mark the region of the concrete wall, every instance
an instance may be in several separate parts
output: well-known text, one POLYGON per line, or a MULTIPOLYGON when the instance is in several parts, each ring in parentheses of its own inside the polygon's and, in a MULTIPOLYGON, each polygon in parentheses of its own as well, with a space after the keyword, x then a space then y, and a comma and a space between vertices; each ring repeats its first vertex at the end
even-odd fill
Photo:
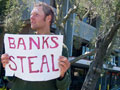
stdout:
POLYGON ((78 36, 84 39, 89 41, 96 36, 96 32, 97 32, 96 28, 95 28, 92 26, 88 24, 81 21, 78 21, 77 24, 74 25, 74 35, 77 36, 78 36))

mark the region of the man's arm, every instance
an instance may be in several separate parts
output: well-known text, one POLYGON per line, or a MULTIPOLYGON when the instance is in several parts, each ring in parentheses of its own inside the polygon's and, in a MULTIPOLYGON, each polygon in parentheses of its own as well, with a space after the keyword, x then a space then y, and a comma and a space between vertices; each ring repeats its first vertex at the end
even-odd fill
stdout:
POLYGON ((67 58, 68 58, 68 50, 66 46, 64 45, 63 44, 63 48, 62 55, 64 55, 60 58, 59 62, 60 60, 59 66, 60 64, 61 74, 60 79, 59 77, 56 81, 56 85, 58 89, 63 90, 67 90, 67 89, 70 85, 71 81, 70 68, 70 63, 67 58))

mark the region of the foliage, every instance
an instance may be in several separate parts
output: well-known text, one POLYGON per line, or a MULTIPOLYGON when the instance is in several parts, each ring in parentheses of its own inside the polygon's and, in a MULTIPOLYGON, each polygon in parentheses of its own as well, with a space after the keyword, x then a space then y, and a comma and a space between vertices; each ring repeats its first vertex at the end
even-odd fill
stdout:
MULTIPOLYGON (((96 8, 96 10, 99 16, 100 14, 101 18, 101 25, 99 31, 100 34, 102 35, 106 33, 112 25, 118 23, 118 20, 120 20, 119 18, 120 18, 118 15, 120 15, 120 4, 119 0, 102 0, 98 2, 96 0, 92 0, 95 2, 93 3, 96 7, 100 7, 98 8, 96 8)), ((110 44, 111 44, 111 47, 109 51, 108 49, 109 53, 107 53, 108 57, 111 53, 113 53, 114 50, 120 50, 120 36, 119 38, 120 32, 120 27, 117 34, 116 32, 116 34, 114 38, 110 44)))
POLYGON ((6 4, 8 1, 9 0, 0 0, 0 17, 3 17, 5 14, 5 10, 7 9, 6 4))
POLYGON ((117 4, 118 0, 101 0, 99 1, 93 0, 92 4, 95 5, 96 8, 95 9, 97 13, 101 18, 101 28, 98 30, 103 30, 101 31, 105 30, 104 32, 106 32, 106 30, 108 31, 111 25, 112 24, 116 22, 115 20, 116 16, 115 17, 116 11, 116 7, 118 3, 117 4))
MULTIPOLYGON (((120 20, 120 19, 117 18, 120 18, 120 4, 119 0, 84 0, 86 1, 82 0, 81 1, 80 3, 79 1, 79 6, 77 12, 76 11, 76 16, 79 17, 79 20, 83 20, 86 16, 87 18, 89 14, 90 18, 90 22, 92 22, 92 19, 95 17, 99 17, 101 18, 100 23, 100 27, 98 31, 98 35, 101 35, 101 37, 105 35, 105 33, 109 30, 112 25, 116 23, 116 19, 120 20), (117 17, 116 13, 119 13, 117 17), (116 10, 117 7, 117 12, 116 10)), ((114 50, 116 49, 120 49, 120 29, 119 29, 117 34, 114 40, 113 39, 113 44, 114 50)), ((95 45, 96 40, 94 39, 96 38, 94 38, 91 43, 94 44, 91 46, 95 45)), ((78 1, 80 0, 76 0, 74 1, 78 1)), ((77 19, 78 21, 78 18, 77 19)))
POLYGON ((18 1, 20 0, 9 0, 7 3, 6 7, 8 8, 5 13, 6 15, 4 22, 4 24, 5 32, 10 33, 19 33, 22 29, 24 25, 24 22, 22 20, 22 13, 25 9, 25 3, 23 4, 24 3, 20 4, 23 0, 20 2, 18 1))

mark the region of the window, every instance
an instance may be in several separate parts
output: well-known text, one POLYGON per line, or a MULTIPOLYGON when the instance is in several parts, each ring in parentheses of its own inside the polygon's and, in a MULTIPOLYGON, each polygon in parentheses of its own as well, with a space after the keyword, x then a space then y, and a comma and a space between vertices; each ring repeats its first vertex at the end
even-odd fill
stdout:
MULTIPOLYGON (((91 52, 93 50, 91 49, 90 48, 86 46, 82 46, 82 54, 85 54, 87 52, 91 52)), ((94 56, 88 56, 87 59, 93 60, 94 58, 94 56)))

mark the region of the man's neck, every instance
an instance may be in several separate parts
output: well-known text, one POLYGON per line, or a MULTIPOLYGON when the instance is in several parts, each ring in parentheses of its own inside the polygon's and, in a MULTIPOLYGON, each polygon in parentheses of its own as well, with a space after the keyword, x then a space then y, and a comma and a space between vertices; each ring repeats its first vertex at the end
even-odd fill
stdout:
POLYGON ((50 33, 50 28, 45 28, 37 30, 36 34, 45 35, 49 35, 50 33))

